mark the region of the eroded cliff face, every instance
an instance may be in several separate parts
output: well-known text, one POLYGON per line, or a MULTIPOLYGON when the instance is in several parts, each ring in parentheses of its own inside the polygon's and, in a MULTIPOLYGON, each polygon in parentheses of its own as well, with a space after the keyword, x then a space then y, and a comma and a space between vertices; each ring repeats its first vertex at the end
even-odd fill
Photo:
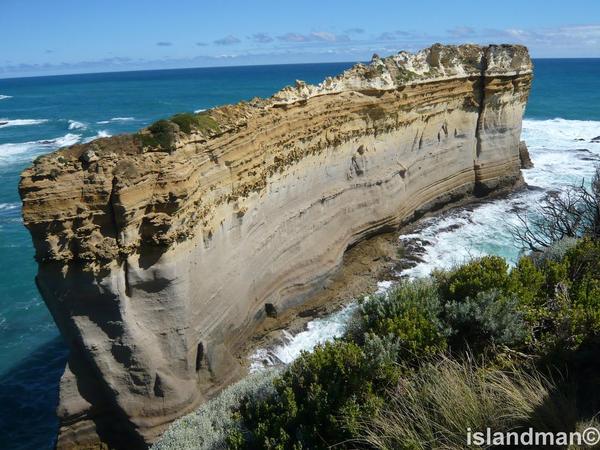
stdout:
POLYGON ((482 195, 520 180, 519 140, 522 116, 530 86, 532 67, 526 48, 519 46, 434 46, 413 55, 405 52, 357 66, 314 87, 299 82, 268 99, 217 108, 200 115, 164 121, 137 134, 96 140, 89 144, 73 146, 39 158, 23 173, 20 186, 25 224, 31 232, 39 265, 37 285, 72 353, 61 383, 59 448, 86 448, 102 441, 116 447, 136 448, 154 440, 169 422, 198 406, 207 396, 242 373, 235 351, 267 313, 301 303, 338 267, 348 246, 374 233, 397 226, 437 206, 471 194, 482 195))

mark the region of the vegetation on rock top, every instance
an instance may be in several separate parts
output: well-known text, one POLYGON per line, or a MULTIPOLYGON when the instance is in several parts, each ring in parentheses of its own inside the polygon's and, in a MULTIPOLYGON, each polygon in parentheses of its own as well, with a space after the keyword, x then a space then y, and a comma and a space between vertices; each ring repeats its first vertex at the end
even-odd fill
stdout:
POLYGON ((141 132, 137 134, 140 143, 143 148, 160 149, 164 151, 170 152, 174 151, 178 133, 190 134, 194 131, 214 133, 220 133, 220 128, 216 120, 210 116, 209 112, 202 112, 197 114, 193 113, 179 113, 168 119, 163 119, 159 120, 148 127, 146 132, 141 132))

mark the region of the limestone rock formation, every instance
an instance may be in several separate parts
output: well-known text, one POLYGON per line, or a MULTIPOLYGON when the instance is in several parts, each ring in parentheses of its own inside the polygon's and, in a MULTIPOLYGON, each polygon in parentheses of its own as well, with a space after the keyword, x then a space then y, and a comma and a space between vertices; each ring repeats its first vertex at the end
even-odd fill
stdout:
POLYGON ((532 79, 532 66, 526 47, 508 45, 476 46, 443 46, 438 44, 414 54, 403 52, 356 66, 313 87, 300 81, 268 98, 216 108, 197 115, 183 114, 158 122, 136 134, 99 139, 91 143, 72 146, 41 157, 23 172, 20 186, 25 224, 31 233, 39 266, 37 285, 71 351, 61 384, 59 414, 61 421, 58 448, 84 448, 104 442, 115 448, 141 448, 154 440, 169 422, 193 409, 220 387, 242 375, 236 352, 262 318, 303 302, 341 263, 344 251, 352 244, 382 230, 398 226, 431 209, 468 195, 482 195, 520 181, 519 143, 522 117, 532 79))
POLYGON ((534 167, 534 165, 530 157, 529 153, 528 148, 525 141, 521 141, 519 145, 519 154, 521 163, 521 167, 524 169, 529 169, 534 167))

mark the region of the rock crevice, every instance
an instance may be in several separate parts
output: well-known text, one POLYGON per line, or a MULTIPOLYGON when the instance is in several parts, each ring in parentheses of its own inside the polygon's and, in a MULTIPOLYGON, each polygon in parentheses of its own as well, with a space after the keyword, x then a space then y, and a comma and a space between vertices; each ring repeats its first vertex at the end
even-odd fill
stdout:
POLYGON ((133 134, 100 139, 42 156, 23 172, 20 186, 24 220, 32 235, 39 267, 36 283, 72 353, 61 384, 59 448, 80 448, 103 441, 117 448, 138 448, 154 440, 169 422, 191 410, 243 372, 236 353, 263 319, 304 303, 341 264, 345 250, 366 237, 399 226, 439 206, 468 195, 483 195, 521 180, 519 146, 522 116, 533 75, 527 48, 512 45, 474 46, 435 46, 413 54, 405 52, 358 65, 315 86, 299 81, 268 98, 220 107, 195 115, 177 115, 133 134))

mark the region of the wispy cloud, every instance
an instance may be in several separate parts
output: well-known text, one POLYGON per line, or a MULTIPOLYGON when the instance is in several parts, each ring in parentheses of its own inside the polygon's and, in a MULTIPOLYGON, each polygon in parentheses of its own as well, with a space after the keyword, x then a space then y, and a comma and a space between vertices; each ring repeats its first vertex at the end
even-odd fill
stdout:
POLYGON ((277 39, 281 41, 288 42, 327 42, 331 43, 336 42, 346 42, 350 41, 349 35, 344 34, 335 34, 330 32, 324 31, 316 31, 307 34, 303 34, 291 32, 278 36, 277 39))
POLYGON ((349 28, 344 31, 344 33, 349 34, 361 34, 365 33, 365 30, 362 28, 349 28))
POLYGON ((485 29, 473 32, 470 37, 477 41, 518 43, 528 46, 532 52, 545 56, 586 56, 600 56, 600 25, 575 25, 550 28, 526 29, 512 27, 501 29, 485 29))
POLYGON ((288 42, 305 42, 308 40, 307 36, 302 34, 289 32, 283 35, 278 36, 277 39, 281 41, 288 42))
POLYGON ((395 30, 393 31, 386 31, 381 33, 376 37, 376 41, 400 42, 415 41, 420 41, 424 39, 432 39, 428 34, 422 32, 418 32, 401 30, 395 30))
MULTIPOLYGON (((518 27, 494 28, 480 28, 464 25, 457 26, 435 34, 416 30, 381 30, 376 33, 347 29, 340 33, 322 30, 301 33, 292 32, 276 35, 260 32, 245 36, 243 40, 232 34, 219 39, 187 43, 196 47, 196 53, 192 49, 187 56, 162 58, 157 48, 155 58, 142 59, 123 56, 93 60, 59 62, 63 49, 46 50, 46 62, 17 61, 13 58, 0 62, 0 77, 60 73, 70 73, 115 70, 249 64, 264 64, 284 62, 361 61, 368 60, 373 53, 385 56, 401 50, 414 51, 428 46, 435 42, 454 44, 469 42, 484 44, 495 43, 520 43, 528 46, 533 57, 600 57, 600 23, 541 28, 522 28, 518 27), (197 55, 199 49, 203 55, 197 55)), ((175 46, 171 41, 161 41, 154 44, 159 47, 175 46)), ((178 42, 177 46, 186 51, 183 43, 178 42)))
POLYGON ((261 33, 256 33, 252 35, 249 39, 254 42, 259 43, 269 43, 274 41, 274 40, 271 36, 266 33, 260 32, 261 33))
POLYGON ((233 35, 229 35, 219 39, 218 39, 212 42, 217 45, 231 45, 238 44, 242 41, 240 39, 233 35))
POLYGON ((463 38, 473 36, 476 34, 475 29, 472 28, 467 26, 459 26, 451 29, 447 30, 448 35, 452 37, 459 38, 463 38))
POLYGON ((387 41, 392 41, 397 39, 399 37, 394 33, 396 32, 382 32, 377 38, 378 40, 387 41))

